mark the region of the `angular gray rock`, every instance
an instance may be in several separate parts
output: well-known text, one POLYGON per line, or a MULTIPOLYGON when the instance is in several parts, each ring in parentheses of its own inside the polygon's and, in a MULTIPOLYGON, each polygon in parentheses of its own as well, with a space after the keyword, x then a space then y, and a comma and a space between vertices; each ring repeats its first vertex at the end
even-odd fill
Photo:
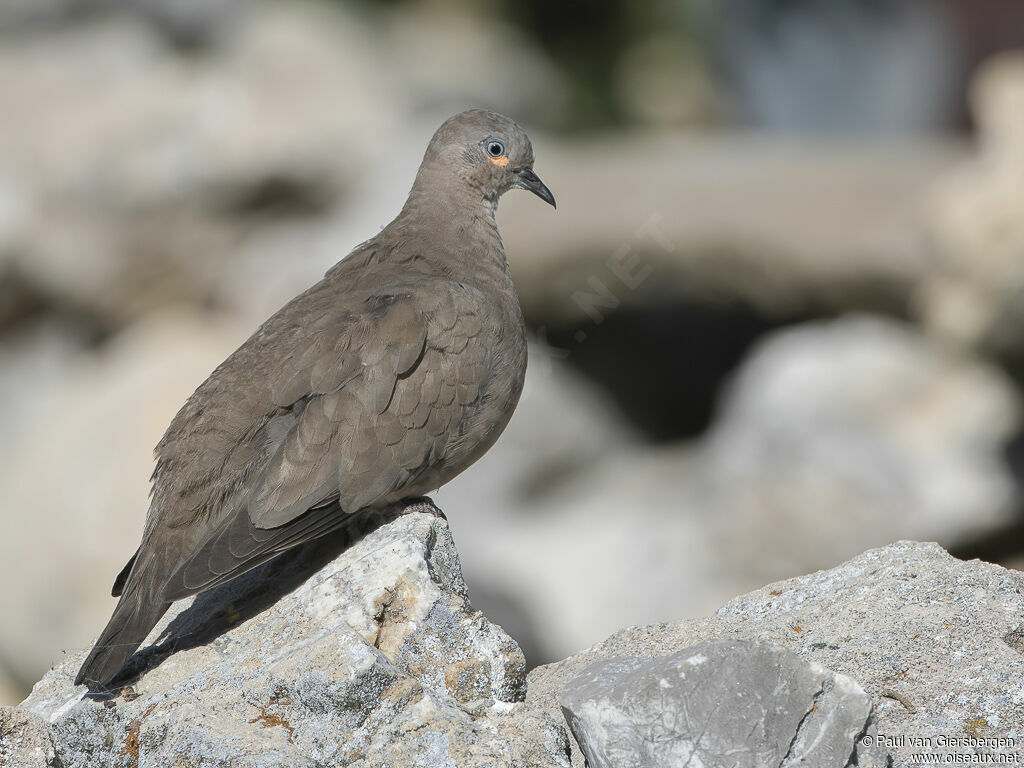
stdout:
MULTIPOLYGON (((527 706, 556 715, 560 712, 559 699, 569 682, 587 666, 599 660, 625 656, 660 657, 711 639, 767 641, 791 650, 804 659, 858 681, 874 705, 877 731, 864 736, 891 753, 894 768, 915 766, 914 754, 935 754, 948 764, 1024 762, 1024 575, 990 563, 957 560, 933 543, 900 542, 862 554, 835 568, 772 584, 731 601, 708 618, 624 629, 598 645, 558 663, 533 670, 528 679, 527 706)), ((583 767, 583 756, 574 745, 572 766, 583 767)))
POLYGON ((709 640, 654 660, 635 657, 605 659, 591 664, 570 681, 561 698, 561 708, 591 768, 654 768, 658 766, 699 765, 708 768, 759 768, 763 766, 851 766, 884 765, 885 756, 865 747, 863 737, 874 729, 871 700, 853 679, 829 671, 771 643, 739 640, 709 640))
POLYGON ((252 575, 202 595, 157 625, 137 665, 147 672, 113 699, 90 698, 71 682, 83 653, 69 654, 65 663, 48 673, 18 709, 2 709, 0 745, 12 743, 7 722, 22 723, 21 768, 46 766, 48 738, 63 768, 103 765, 115 768, 141 766, 401 766, 568 765, 566 734, 559 720, 524 708, 525 666, 520 648, 499 628, 471 608, 447 524, 427 515, 412 513, 366 533, 356 524, 339 536, 275 560, 252 575))

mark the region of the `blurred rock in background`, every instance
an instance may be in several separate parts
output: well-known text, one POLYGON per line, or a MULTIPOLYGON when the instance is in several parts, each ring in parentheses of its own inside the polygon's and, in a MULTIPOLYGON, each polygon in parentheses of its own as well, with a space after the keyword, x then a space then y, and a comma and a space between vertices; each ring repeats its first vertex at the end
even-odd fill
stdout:
POLYGON ((531 0, 473 6, 452 1, 314 2, 20 0, 0 6, 0 580, 0 704, 19 698, 64 649, 88 646, 112 610, 109 585, 136 545, 145 512, 152 448, 183 399, 258 323, 392 217, 401 205, 429 136, 443 117, 472 105, 496 108, 521 120, 534 138, 538 171, 559 198, 557 213, 511 193, 498 216, 534 342, 522 406, 492 453, 435 497, 449 516, 474 602, 521 643, 531 664, 566 656, 624 626, 697 616, 771 580, 830 566, 896 538, 932 539, 988 557, 1024 553, 1019 462, 1023 285, 1024 67, 1018 54, 988 55, 1024 45, 1017 5, 994 0, 981 11, 965 0, 929 3, 739 0, 727 4, 607 1, 585 9, 531 0), (969 91, 978 138, 962 134, 969 91), (973 65, 988 60, 967 91, 973 65))
MULTIPOLYGON (((696 442, 644 445, 633 430, 602 415, 596 392, 576 376, 535 365, 517 415, 505 436, 472 472, 441 490, 435 499, 453 515, 457 543, 473 589, 508 595, 534 622, 543 645, 523 649, 554 660, 591 644, 617 627, 708 613, 748 586, 827 567, 851 553, 903 538, 954 543, 996 530, 1013 520, 1017 488, 1000 452, 1018 427, 1020 397, 1010 380, 996 369, 949 350, 901 323, 866 316, 804 325, 766 336, 732 379, 709 434, 696 442)), ((504 617, 501 605, 486 608, 515 637, 520 616, 504 617)))
POLYGON ((168 312, 150 314, 94 351, 75 350, 58 363, 35 360, 11 360, 20 369, 17 384, 23 391, 3 400, 8 405, 20 402, 0 447, 0 494, 4 531, 4 578, 17 587, 3 590, 2 614, 18 619, 4 622, 0 638, 0 658, 19 661, 10 673, 23 685, 33 681, 25 678, 53 663, 59 651, 95 634, 95 618, 110 612, 113 558, 127 560, 138 545, 146 506, 154 436, 159 435, 190 392, 243 336, 219 322, 200 322, 190 313, 168 312))
POLYGON ((936 266, 922 283, 918 300, 925 325, 935 334, 995 356, 1011 364, 1019 376, 1024 370, 1024 177, 1024 52, 1000 55, 984 65, 969 90, 977 122, 978 152, 950 171, 936 187, 929 201, 928 235, 937 255, 936 266))
POLYGON ((999 527, 1013 518, 1016 488, 1001 451, 1019 428, 1020 397, 1009 378, 994 368, 942 346, 911 327, 878 318, 850 317, 836 321, 806 324, 770 336, 755 349, 731 383, 707 445, 706 464, 701 475, 713 487, 707 505, 722 543, 715 548, 736 559, 732 567, 754 581, 769 582, 798 562, 801 573, 827 567, 850 550, 861 551, 895 539, 932 540, 955 543, 999 527))

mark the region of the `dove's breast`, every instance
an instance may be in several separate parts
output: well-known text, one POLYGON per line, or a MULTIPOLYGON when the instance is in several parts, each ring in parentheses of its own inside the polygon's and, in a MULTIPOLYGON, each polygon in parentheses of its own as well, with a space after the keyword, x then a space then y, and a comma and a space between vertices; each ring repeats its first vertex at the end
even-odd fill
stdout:
POLYGON ((405 400, 429 405, 427 410, 420 411, 414 422, 425 419, 424 428, 431 434, 436 451, 418 486, 418 492, 427 493, 449 481, 473 463, 491 447, 508 423, 523 389, 527 360, 527 348, 524 321, 514 291, 500 293, 468 288, 456 294, 455 316, 431 321, 422 362, 408 379, 398 382, 395 395, 400 413, 405 400))

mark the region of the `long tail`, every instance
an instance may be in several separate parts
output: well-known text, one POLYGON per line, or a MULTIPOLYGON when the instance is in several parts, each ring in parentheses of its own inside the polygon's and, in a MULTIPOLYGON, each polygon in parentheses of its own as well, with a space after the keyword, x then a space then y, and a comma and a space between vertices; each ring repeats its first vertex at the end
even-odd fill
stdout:
POLYGON ((109 621, 76 676, 75 685, 86 683, 92 688, 103 688, 113 679, 136 650, 169 607, 170 603, 152 600, 145 589, 129 588, 121 597, 109 621))

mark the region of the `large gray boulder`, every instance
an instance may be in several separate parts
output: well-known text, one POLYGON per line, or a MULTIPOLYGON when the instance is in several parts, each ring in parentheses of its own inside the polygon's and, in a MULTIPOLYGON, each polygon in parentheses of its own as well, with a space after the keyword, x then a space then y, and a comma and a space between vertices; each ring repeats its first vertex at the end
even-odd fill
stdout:
MULTIPOLYGON (((596 646, 556 664, 536 669, 529 675, 527 705, 554 714, 560 713, 560 700, 573 679, 593 663, 620 657, 660 658, 710 639, 762 641, 790 650, 806 662, 853 679, 874 703, 876 731, 864 733, 865 747, 890 752, 895 768, 920 764, 919 754, 938 755, 938 764, 997 764, 1024 760, 1024 575, 983 561, 959 561, 934 544, 901 542, 867 552, 835 568, 773 584, 729 602, 708 618, 624 629, 596 646)), ((573 768, 583 767, 583 754, 573 745, 573 768)))
POLYGON ((699 765, 708 768, 745 768, 807 766, 884 766, 885 756, 863 737, 874 734, 871 700, 854 680, 800 659, 795 653, 763 641, 709 640, 658 659, 612 658, 593 663, 571 680, 561 698, 562 710, 591 768, 656 768, 660 766, 699 765))
POLYGON ((517 644, 471 606, 447 524, 426 514, 411 514, 365 534, 356 528, 303 548, 217 590, 200 595, 166 617, 150 636, 148 649, 138 656, 130 688, 104 696, 90 695, 71 681, 85 653, 77 652, 43 678, 20 708, 0 710, 0 749, 11 750, 10 766, 35 768, 53 764, 53 754, 63 768, 151 766, 403 766, 568 765, 566 734, 560 720, 524 708, 525 662, 517 644))

